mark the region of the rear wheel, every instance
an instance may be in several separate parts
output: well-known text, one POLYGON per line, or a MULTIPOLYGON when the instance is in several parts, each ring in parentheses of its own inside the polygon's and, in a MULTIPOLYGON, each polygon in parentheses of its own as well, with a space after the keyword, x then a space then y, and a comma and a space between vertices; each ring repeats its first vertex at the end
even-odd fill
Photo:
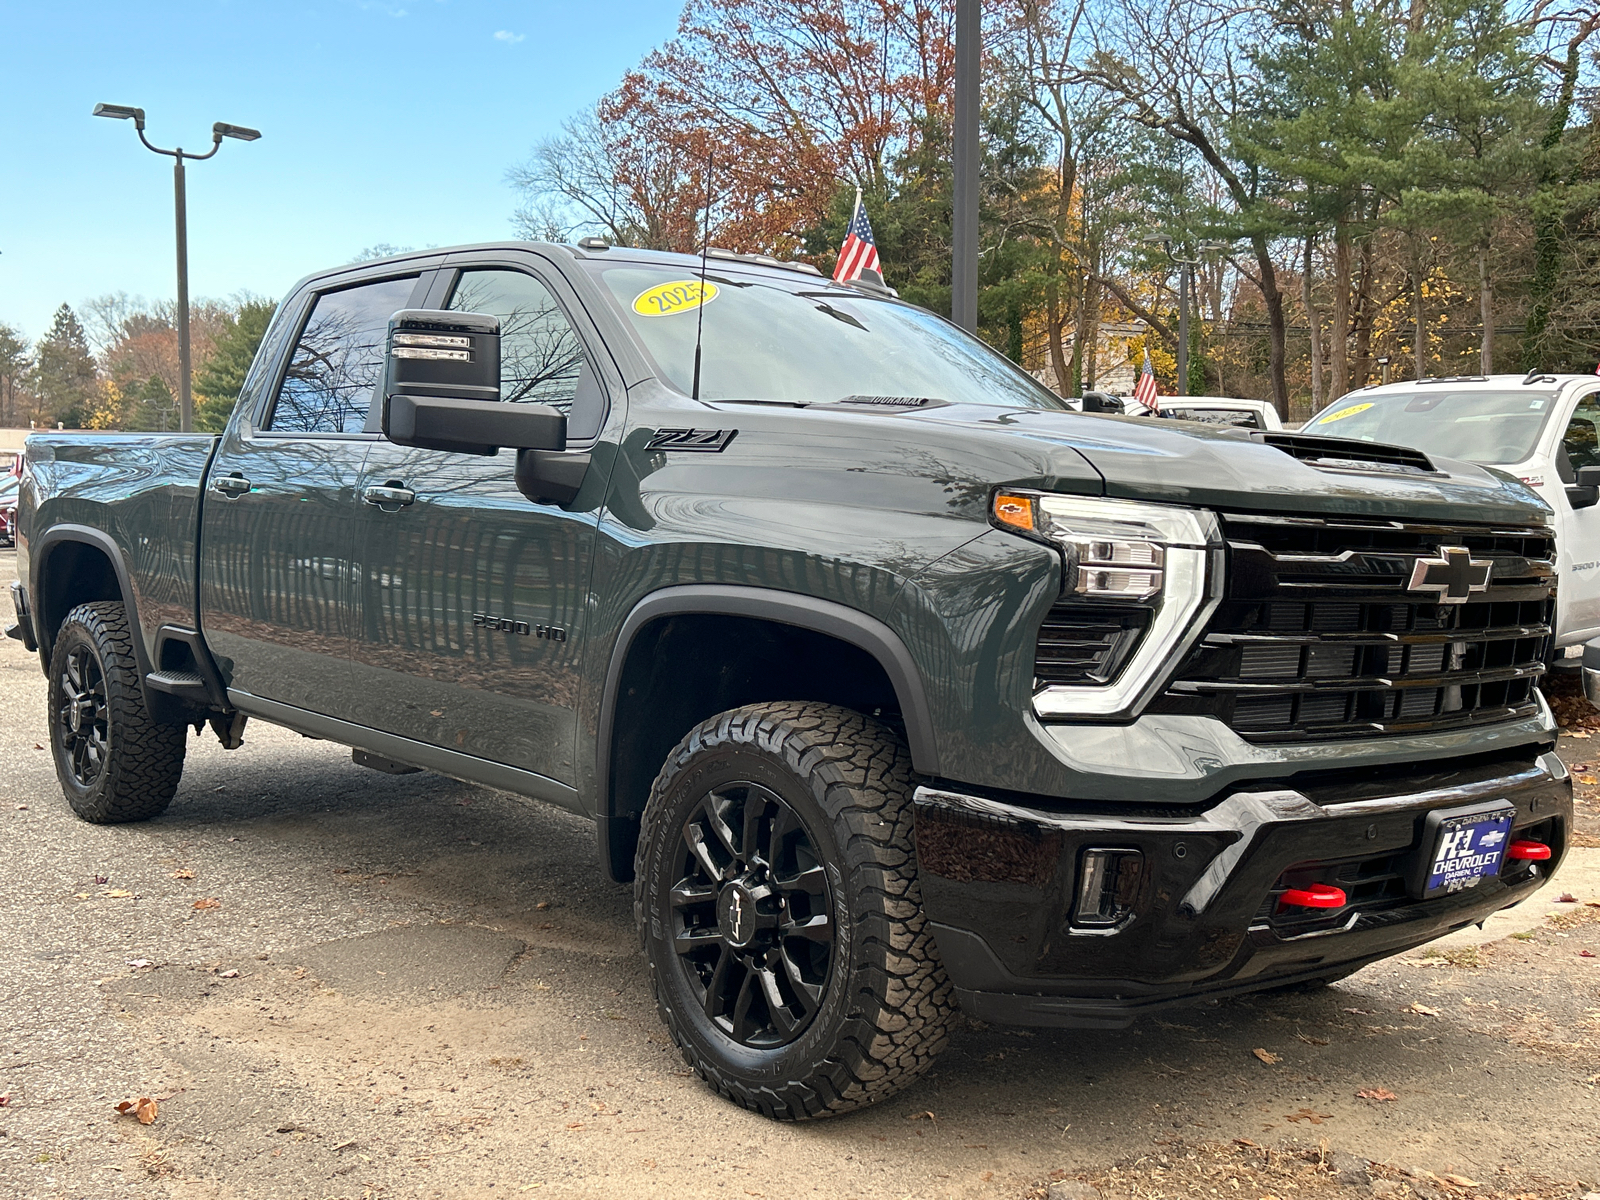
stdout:
POLYGON ((124 606, 116 601, 80 605, 69 612, 56 637, 49 674, 48 719, 55 767, 66 799, 76 814, 91 823, 119 823, 150 819, 168 808, 181 777, 186 747, 186 728, 153 721, 146 708, 124 606))
POLYGON ((817 703, 770 703, 727 712, 700 725, 679 744, 655 782, 644 817, 636 865, 635 908, 658 1006, 688 1064, 724 1095, 772 1117, 796 1119, 834 1115, 887 1098, 928 1068, 944 1043, 953 1008, 949 986, 922 913, 912 837, 910 761, 903 743, 891 729, 849 710, 817 703))

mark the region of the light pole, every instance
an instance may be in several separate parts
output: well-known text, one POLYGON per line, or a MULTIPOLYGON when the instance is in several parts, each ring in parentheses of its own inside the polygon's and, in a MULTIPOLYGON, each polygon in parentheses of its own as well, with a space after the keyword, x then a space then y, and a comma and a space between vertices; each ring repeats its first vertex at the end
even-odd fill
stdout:
POLYGON ((145 137, 145 112, 140 108, 102 103, 95 106, 92 115, 117 119, 133 119, 141 144, 155 153, 175 158, 174 171, 177 279, 177 311, 179 346, 180 400, 180 430, 189 433, 193 424, 187 254, 185 160, 202 161, 216 155, 224 136, 248 142, 256 140, 262 135, 256 130, 221 122, 214 123, 212 130, 212 148, 203 155, 185 154, 181 147, 165 150, 152 145, 145 137))
MULTIPOLYGON (((1146 242, 1162 244, 1171 262, 1180 267, 1178 346, 1176 355, 1177 365, 1177 395, 1189 396, 1189 342, 1190 306, 1193 290, 1193 269, 1201 264, 1201 259, 1180 257, 1174 253, 1172 237, 1164 234, 1152 234, 1145 237, 1146 242)), ((1226 248, 1223 243, 1209 241, 1201 243, 1199 248, 1202 253, 1212 253, 1226 248)))
POLYGON ((979 142, 981 46, 981 0, 956 0, 955 83, 955 102, 953 142, 952 321, 972 333, 977 332, 977 289, 979 258, 979 142))

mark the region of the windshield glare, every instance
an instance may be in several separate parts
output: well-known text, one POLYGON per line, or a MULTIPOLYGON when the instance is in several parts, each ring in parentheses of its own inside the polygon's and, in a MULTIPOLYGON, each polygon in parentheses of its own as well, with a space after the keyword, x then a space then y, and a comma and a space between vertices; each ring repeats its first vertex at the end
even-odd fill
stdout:
POLYGON ((1339 400, 1304 426, 1302 432, 1412 447, 1429 454, 1489 465, 1511 465, 1529 457, 1555 399, 1549 392, 1465 390, 1451 390, 1445 386, 1427 386, 1409 392, 1362 396, 1355 392, 1339 400))
POLYGON ((720 266, 707 273, 706 303, 699 305, 699 278, 692 269, 633 264, 594 267, 666 381, 687 396, 692 391, 697 320, 704 319, 699 398, 709 400, 763 400, 796 403, 831 403, 857 395, 927 398, 951 402, 1066 410, 1065 403, 985 344, 934 315, 908 305, 871 299, 820 280, 734 273, 720 266))

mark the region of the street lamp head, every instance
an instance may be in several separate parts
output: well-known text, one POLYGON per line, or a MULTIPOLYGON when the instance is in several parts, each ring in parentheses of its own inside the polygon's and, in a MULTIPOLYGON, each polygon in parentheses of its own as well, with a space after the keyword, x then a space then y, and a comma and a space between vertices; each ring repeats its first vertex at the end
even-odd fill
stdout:
POLYGON ((1213 240, 1209 240, 1200 243, 1200 250, 1205 253, 1215 253, 1224 251, 1228 249, 1230 244, 1226 242, 1213 240))
POLYGON ((259 131, 249 128, 221 122, 213 124, 213 132, 214 140, 220 140, 223 136, 249 142, 259 139, 261 135, 259 131))
POLYGON ((1166 244, 1171 242, 1172 238, 1168 235, 1160 233, 1151 233, 1143 236, 1142 241, 1146 243, 1153 243, 1166 244))
POLYGON ((97 103, 93 111, 93 116, 120 119, 133 119, 137 129, 141 131, 145 128, 145 114, 143 108, 101 103, 97 103))

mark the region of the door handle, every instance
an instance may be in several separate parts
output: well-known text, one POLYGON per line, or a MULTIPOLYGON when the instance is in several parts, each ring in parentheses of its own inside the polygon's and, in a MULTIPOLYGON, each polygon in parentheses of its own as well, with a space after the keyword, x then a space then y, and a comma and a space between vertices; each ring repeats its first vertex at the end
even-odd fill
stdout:
POLYGON ((398 508, 412 504, 416 498, 414 490, 399 485, 397 481, 391 481, 389 484, 364 487, 361 497, 365 503, 387 509, 391 506, 398 508))
POLYGON ((252 486, 250 482, 237 473, 215 478, 212 483, 213 489, 231 498, 235 498, 250 491, 252 486))

